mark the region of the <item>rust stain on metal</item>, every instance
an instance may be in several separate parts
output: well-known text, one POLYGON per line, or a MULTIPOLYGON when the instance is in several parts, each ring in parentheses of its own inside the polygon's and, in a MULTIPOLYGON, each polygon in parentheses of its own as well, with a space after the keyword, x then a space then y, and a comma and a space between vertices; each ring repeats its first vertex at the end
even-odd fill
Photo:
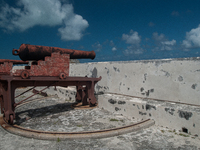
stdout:
POLYGON ((34 89, 31 91, 35 94, 39 94, 45 97, 49 96, 47 94, 47 93, 41 91, 41 92, 35 89, 34 89))
MULTIPOLYGON (((70 59, 79 59, 86 58, 95 59, 95 52, 82 51, 78 50, 66 49, 55 47, 39 46, 26 44, 22 44, 19 49, 13 49, 13 55, 19 56, 22 60, 8 60, 4 59, 0 60, 0 95, 1 111, 4 115, 9 124, 13 124, 15 117, 15 107, 19 104, 28 99, 29 97, 18 103, 15 103, 15 89, 19 87, 35 86, 61 86, 65 87, 70 86, 77 86, 76 102, 82 102, 82 105, 96 106, 97 101, 94 95, 94 87, 97 82, 101 80, 101 77, 97 78, 79 77, 69 77, 69 67, 70 59), (30 65, 26 66, 22 69, 12 70, 13 64, 29 64, 28 61, 32 61, 30 65)), ((37 90, 33 92, 38 93, 37 90)))
POLYGON ((95 52, 93 51, 89 52, 87 51, 75 50, 71 49, 67 49, 55 47, 41 46, 26 44, 22 44, 19 49, 13 49, 13 55, 19 55, 19 56, 23 61, 30 60, 44 60, 46 56, 51 56, 52 53, 59 52, 61 54, 68 54, 70 55, 70 59, 78 59, 89 58, 94 59, 95 57, 95 52))
POLYGON ((81 102, 79 103, 75 103, 70 106, 74 109, 93 109, 97 107, 99 105, 97 104, 96 104, 91 107, 89 106, 91 105, 85 105, 81 102))
POLYGON ((23 136, 31 138, 47 140, 56 140, 57 138, 64 139, 76 139, 99 138, 104 138, 113 136, 117 136, 121 134, 129 133, 135 131, 141 130, 141 129, 149 127, 155 124, 155 122, 154 121, 149 119, 130 125, 116 128, 101 130, 92 131, 76 132, 58 132, 44 131, 29 129, 25 128, 15 125, 11 125, 6 122, 2 116, 0 116, 0 124, 3 128, 12 133, 23 136))
POLYGON ((0 59, 0 64, 2 64, 6 62, 16 64, 28 64, 29 62, 28 61, 16 60, 4 59, 0 59))

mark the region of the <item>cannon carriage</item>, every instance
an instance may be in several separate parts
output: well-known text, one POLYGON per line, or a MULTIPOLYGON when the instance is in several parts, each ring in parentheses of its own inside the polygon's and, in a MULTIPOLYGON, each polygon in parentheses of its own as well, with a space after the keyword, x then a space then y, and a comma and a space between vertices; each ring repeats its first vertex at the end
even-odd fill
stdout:
POLYGON ((95 52, 93 51, 90 52, 86 51, 75 50, 59 48, 55 47, 39 46, 26 44, 22 44, 19 49, 13 49, 13 55, 19 56, 22 60, 0 60, 0 96, 1 112, 4 116, 4 118, 12 125, 15 118, 15 107, 23 102, 28 99, 25 99, 20 102, 16 103, 15 100, 15 89, 19 87, 26 87, 31 86, 35 87, 40 86, 60 86, 65 87, 72 86, 76 86, 77 91, 76 96, 76 103, 80 102, 84 105, 92 106, 96 105, 97 101, 94 95, 94 87, 97 82, 101 80, 101 77, 97 78, 81 77, 73 77, 69 76, 69 67, 70 59, 81 59, 86 58, 95 59, 95 52), (23 69, 12 70, 13 64, 29 64, 30 64, 23 69))

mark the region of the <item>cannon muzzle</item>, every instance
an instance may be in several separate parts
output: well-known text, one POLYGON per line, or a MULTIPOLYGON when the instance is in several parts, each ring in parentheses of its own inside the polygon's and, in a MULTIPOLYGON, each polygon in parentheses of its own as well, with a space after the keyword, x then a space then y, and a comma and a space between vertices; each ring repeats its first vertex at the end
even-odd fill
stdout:
POLYGON ((60 52, 62 54, 68 54, 70 55, 70 59, 94 59, 95 57, 95 52, 93 51, 83 51, 79 50, 67 49, 55 47, 41 46, 26 44, 22 44, 19 49, 13 49, 12 53, 14 54, 12 55, 19 55, 20 59, 24 61, 28 61, 33 60, 37 61, 38 60, 45 60, 43 59, 47 56, 52 56, 50 55, 54 52, 60 52))

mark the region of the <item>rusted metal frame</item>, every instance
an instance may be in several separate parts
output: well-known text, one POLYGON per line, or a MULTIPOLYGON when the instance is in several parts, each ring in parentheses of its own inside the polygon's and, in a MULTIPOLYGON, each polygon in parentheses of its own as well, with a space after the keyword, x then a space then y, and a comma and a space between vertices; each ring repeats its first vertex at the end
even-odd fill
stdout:
MULTIPOLYGON (((89 82, 93 81, 96 82, 100 81, 102 77, 96 78, 80 77, 67 77, 64 79, 60 79, 59 77, 45 76, 32 76, 27 79, 23 79, 20 77, 14 77, 7 75, 1 75, 1 80, 8 80, 8 78, 12 79, 12 81, 17 81, 24 82, 29 81, 26 83, 31 82, 37 82, 38 85, 41 82, 45 82, 50 81, 50 82, 52 81, 56 81, 60 82, 61 80, 62 84, 64 82, 70 82, 70 81, 74 83, 75 82, 89 82)), ((22 87, 26 85, 23 85, 25 84, 19 86, 19 87, 21 86, 22 87)))
POLYGON ((82 93, 82 103, 83 107, 84 105, 88 105, 89 103, 87 97, 88 99, 87 87, 88 86, 84 87, 83 86, 82 93))
MULTIPOLYGON (((12 60, 4 59, 0 60, 0 67, 2 68, 0 72, 0 100, 2 111, 6 119, 12 124, 15 117, 14 111, 15 107, 31 97, 43 91, 44 89, 40 91, 36 92, 31 96, 25 99, 20 102, 15 104, 15 99, 14 95, 15 93, 15 89, 19 87, 36 86, 45 86, 50 84, 50 86, 61 86, 66 87, 70 85, 80 87, 77 90, 77 102, 79 98, 83 105, 89 104, 93 106, 96 102, 96 98, 94 96, 94 85, 102 78, 72 77, 68 77, 69 73, 69 57, 72 59, 90 58, 93 59, 95 58, 95 52, 93 51, 89 52, 55 47, 39 46, 36 45, 22 44, 19 49, 13 49, 13 55, 18 55, 22 60, 12 60), (26 60, 38 61, 38 64, 33 64, 30 66, 25 67, 25 69, 19 69, 14 72, 11 71, 14 64, 26 64, 30 63, 26 60), (45 72, 40 72, 42 68, 45 72), (56 70, 57 68, 60 72, 56 70)), ((17 96, 18 97, 31 90, 30 89, 17 96)))
MULTIPOLYGON (((88 104, 92 106, 93 105, 95 105, 97 101, 94 95, 94 87, 96 83, 100 80, 101 80, 101 76, 100 78, 91 78, 92 79, 91 80, 81 81, 79 79, 79 81, 75 83, 72 81, 71 80, 72 84, 68 83, 68 86, 73 85, 78 85, 80 88, 78 93, 77 91, 77 99, 78 97, 77 101, 81 100, 83 104, 83 105, 87 105, 88 104), (87 87, 83 88, 83 85, 87 87)), ((61 83, 60 86, 62 86, 61 83)), ((86 77, 81 77, 84 78, 86 77)), ((89 78, 86 79, 91 79, 89 78)))
POLYGON ((14 90, 11 85, 12 80, 10 79, 12 78, 7 78, 9 79, 5 82, 8 82, 3 84, 5 84, 3 88, 2 87, 3 93, 3 97, 4 105, 3 107, 4 115, 7 121, 11 124, 13 124, 13 119, 15 118, 14 107, 14 90))
POLYGON ((78 103, 82 102, 82 89, 80 85, 78 86, 76 86, 76 93, 77 91, 76 96, 76 102, 78 103))
POLYGON ((0 99, 1 111, 2 115, 4 111, 3 112, 4 106, 3 96, 1 94, 0 99))
POLYGON ((43 89, 39 91, 37 91, 33 94, 30 96, 19 102, 14 104, 14 108, 15 107, 20 104, 32 97, 36 95, 45 90, 51 86, 53 86, 51 85, 56 83, 53 83, 43 89))
POLYGON ((62 80, 57 77, 30 77, 30 79, 21 79, 21 77, 14 77, 7 75, 2 75, 1 78, 1 82, 5 82, 6 80, 5 87, 1 89, 3 89, 3 98, 5 99, 4 108, 4 113, 5 117, 9 122, 11 124, 13 123, 13 119, 15 118, 14 108, 15 110, 14 103, 15 105, 14 98, 14 92, 17 87, 30 86, 44 86, 50 83, 51 83, 50 86, 64 86, 62 87, 71 86, 86 85, 87 88, 88 86, 88 91, 87 89, 89 103, 90 105, 94 105, 96 103, 96 99, 94 96, 94 86, 101 78, 97 78, 77 77, 67 77, 67 78, 62 80), (12 82, 12 87, 11 85, 12 82), (92 89, 93 87, 93 91, 92 89))
POLYGON ((125 126, 123 126, 116 128, 112 128, 108 129, 91 131, 71 132, 63 132, 45 131, 37 130, 25 128, 17 125, 12 125, 8 124, 2 116, 0 116, 0 124, 2 127, 3 128, 9 132, 12 133, 26 137, 31 138, 47 140, 57 140, 58 138, 63 140, 70 139, 76 140, 77 139, 82 139, 101 138, 106 138, 110 136, 118 136, 121 134, 129 133, 131 132, 140 130, 151 126, 155 124, 155 122, 154 121, 149 119, 143 120, 139 122, 125 126))
POLYGON ((87 88, 88 97, 88 101, 90 105, 95 105, 96 103, 96 99, 94 95, 94 88, 95 82, 93 81, 89 82, 88 82, 87 86, 88 90, 87 88), (93 93, 93 94, 92 95, 92 93, 93 93))
POLYGON ((76 96, 76 102, 78 103, 82 102, 82 105, 88 105, 89 104, 87 100, 88 95, 87 92, 87 86, 83 87, 85 86, 78 85, 80 86, 76 86, 77 93, 76 96))
POLYGON ((5 90, 3 86, 3 83, 0 83, 0 92, 1 102, 0 100, 1 104, 1 112, 3 115, 5 108, 5 106, 4 108, 5 104, 4 102, 5 96, 5 90))
POLYGON ((3 89, 1 81, 0 84, 0 99, 1 111, 2 115, 3 113, 4 106, 3 95, 3 89))
POLYGON ((86 86, 87 87, 80 86, 82 85, 76 86, 77 91, 76 98, 76 102, 78 102, 82 101, 82 105, 95 105, 96 103, 96 99, 94 95, 94 87, 97 82, 98 81, 94 82, 96 81, 87 81, 86 86), (88 97, 88 101, 87 99, 88 97))
POLYGON ((14 97, 16 98, 26 93, 35 88, 35 86, 23 92, 17 96, 14 97))
POLYGON ((7 62, 15 64, 29 64, 29 62, 27 61, 18 60, 4 59, 0 59, 0 64, 4 64, 2 63, 7 62))
POLYGON ((47 93, 45 92, 39 92, 38 90, 34 89, 31 91, 34 93, 40 94, 42 96, 47 97, 47 93))

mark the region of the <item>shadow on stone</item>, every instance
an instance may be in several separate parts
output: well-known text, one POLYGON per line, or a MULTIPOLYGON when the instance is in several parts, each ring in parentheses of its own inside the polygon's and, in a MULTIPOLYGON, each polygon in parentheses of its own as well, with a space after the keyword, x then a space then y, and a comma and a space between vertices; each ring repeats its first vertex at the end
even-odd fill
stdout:
POLYGON ((15 124, 19 125, 26 121, 27 120, 34 118, 47 116, 49 115, 53 115, 64 112, 69 111, 74 109, 70 106, 74 103, 62 103, 60 104, 59 104, 48 106, 43 107, 39 108, 29 109, 25 108, 25 110, 23 109, 22 111, 22 109, 17 111, 16 114, 16 120, 15 124))

